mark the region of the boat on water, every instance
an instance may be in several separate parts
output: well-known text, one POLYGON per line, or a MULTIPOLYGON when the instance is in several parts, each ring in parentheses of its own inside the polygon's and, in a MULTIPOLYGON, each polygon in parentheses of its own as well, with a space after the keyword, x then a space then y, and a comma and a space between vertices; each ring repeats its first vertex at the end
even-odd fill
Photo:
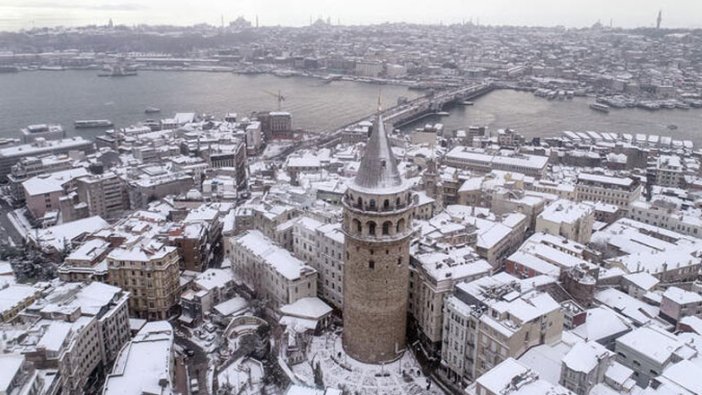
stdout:
POLYGON ((112 67, 105 69, 98 74, 98 76, 103 77, 116 77, 133 76, 137 76, 137 70, 120 65, 113 65, 112 67))
POLYGON ((466 106, 470 106, 474 105, 474 102, 466 100, 465 100, 461 102, 461 104, 466 106))
POLYGON ((148 114, 151 113, 159 113, 161 110, 159 108, 153 107, 148 107, 143 111, 148 114))
POLYGON ((608 105, 600 103, 591 103, 589 107, 594 110, 605 113, 609 113, 610 108, 608 105))
POLYGON ((677 130, 678 128, 678 126, 674 124, 670 124, 666 127, 670 130, 677 130))
POLYGON ((102 119, 104 120, 77 120, 74 122, 74 126, 76 129, 97 128, 103 128, 112 127, 113 125, 112 121, 102 119))

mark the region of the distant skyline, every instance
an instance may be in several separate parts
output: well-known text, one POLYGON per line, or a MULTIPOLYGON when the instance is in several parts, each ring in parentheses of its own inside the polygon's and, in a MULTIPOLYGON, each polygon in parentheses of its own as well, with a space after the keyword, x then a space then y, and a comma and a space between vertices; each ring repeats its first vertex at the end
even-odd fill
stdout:
POLYGON ((106 24, 111 17, 115 24, 157 24, 190 25, 201 23, 219 25, 222 15, 226 24, 241 15, 253 23, 257 14, 261 25, 303 26, 318 18, 330 19, 333 24, 340 22, 345 25, 370 24, 397 22, 448 24, 472 21, 485 25, 509 25, 587 27, 598 21, 607 26, 612 19, 614 26, 627 28, 640 27, 653 27, 659 10, 663 11, 663 28, 702 28, 702 1, 696 0, 516 0, 437 0, 412 3, 398 0, 374 1, 369 0, 343 1, 321 0, 214 0, 203 2, 193 2, 185 0, 145 0, 140 2, 132 0, 1 0, 0 5, 0 30, 14 31, 36 27, 99 25, 106 24))

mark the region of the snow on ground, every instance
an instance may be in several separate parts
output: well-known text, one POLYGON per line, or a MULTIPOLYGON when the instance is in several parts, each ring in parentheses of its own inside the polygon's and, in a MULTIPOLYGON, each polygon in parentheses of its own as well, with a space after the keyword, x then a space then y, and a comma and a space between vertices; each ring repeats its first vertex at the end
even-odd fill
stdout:
POLYGON ((217 377, 220 388, 227 388, 231 393, 240 394, 259 394, 263 384, 264 369, 261 362, 245 358, 241 358, 217 374, 217 377))
POLYGON ((266 147, 262 155, 263 159, 268 159, 273 157, 279 154, 284 150, 289 147, 293 144, 287 143, 271 143, 266 146, 266 147))
POLYGON ((319 362, 321 367, 324 385, 328 387, 339 388, 343 385, 351 393, 357 393, 362 395, 379 394, 440 394, 444 393, 435 383, 431 382, 431 388, 427 390, 427 377, 421 374, 419 365, 410 352, 406 352, 400 360, 382 366, 366 364, 357 361, 346 355, 343 351, 341 337, 332 333, 328 333, 321 336, 313 337, 308 350, 308 361, 292 367, 293 372, 308 385, 314 385, 313 367, 319 362), (401 371, 407 372, 404 376, 401 371))
POLYGON ((17 209, 7 213, 7 217, 12 224, 20 235, 26 240, 27 233, 31 231, 32 227, 25 215, 26 211, 25 207, 20 209, 17 209))

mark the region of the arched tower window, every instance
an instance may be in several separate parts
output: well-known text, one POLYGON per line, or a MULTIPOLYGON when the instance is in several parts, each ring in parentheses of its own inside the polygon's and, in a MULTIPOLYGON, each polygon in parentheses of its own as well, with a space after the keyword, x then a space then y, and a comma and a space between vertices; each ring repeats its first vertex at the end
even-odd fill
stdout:
POLYGON ((371 199, 369 203, 369 207, 372 209, 375 209, 376 207, 376 201, 373 199, 371 199))
POLYGON ((398 220, 396 227, 396 232, 399 233, 403 232, 405 227, 405 220, 402 218, 398 220))
POLYGON ((353 219, 353 228, 354 228, 356 232, 361 233, 362 231, 362 226, 361 222, 357 219, 353 219))
POLYGON ((363 202, 361 197, 358 197, 357 202, 357 206, 358 208, 362 208, 363 206, 363 202))
POLYGON ((375 235, 376 233, 376 223, 372 221, 368 221, 366 225, 368 229, 368 234, 371 235, 375 235))
POLYGON ((389 235, 390 233, 390 229, 392 225, 393 224, 389 221, 387 221, 383 223, 382 228, 382 234, 385 235, 389 235))
POLYGON ((399 196, 396 200, 396 207, 399 208, 401 204, 401 199, 399 196))
POLYGON ((384 210, 388 210, 390 207, 390 203, 389 199, 385 199, 383 203, 383 208, 384 210))
POLYGON ((375 262, 372 260, 371 259, 368 263, 368 265, 369 269, 373 270, 375 267, 375 262))

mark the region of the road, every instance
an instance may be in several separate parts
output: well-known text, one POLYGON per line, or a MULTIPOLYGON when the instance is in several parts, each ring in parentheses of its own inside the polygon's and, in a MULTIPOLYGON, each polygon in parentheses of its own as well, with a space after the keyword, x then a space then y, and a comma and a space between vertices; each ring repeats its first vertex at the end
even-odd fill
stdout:
POLYGON ((193 356, 182 358, 186 365, 181 364, 176 366, 177 370, 176 387, 184 394, 190 394, 189 380, 197 376, 199 388, 198 394, 210 394, 207 387, 208 379, 207 375, 209 364, 208 354, 204 351, 196 344, 183 335, 187 335, 187 332, 180 329, 176 331, 175 343, 184 349, 190 349, 194 351, 193 356), (183 390, 182 386, 184 385, 187 389, 183 390), (184 374, 187 368, 187 375, 184 374), (180 370, 180 374, 178 376, 178 370, 180 370), (183 379, 184 375, 188 379, 183 379))
POLYGON ((12 223, 7 217, 8 213, 12 211, 13 207, 6 201, 0 198, 0 241, 3 243, 10 239, 14 244, 18 245, 22 243, 22 238, 21 234, 17 231, 12 223))

